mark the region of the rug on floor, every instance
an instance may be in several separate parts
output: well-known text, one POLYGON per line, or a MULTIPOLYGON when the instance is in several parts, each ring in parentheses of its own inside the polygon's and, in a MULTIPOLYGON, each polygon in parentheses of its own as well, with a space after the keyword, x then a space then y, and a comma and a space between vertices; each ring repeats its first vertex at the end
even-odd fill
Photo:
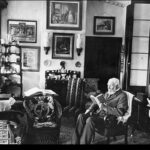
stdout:
MULTIPOLYGON (((75 127, 75 123, 73 118, 71 117, 62 117, 62 120, 60 132, 59 144, 65 145, 67 144, 71 144, 71 140, 73 132, 75 127)), ((135 145, 140 144, 150 144, 150 133, 143 132, 141 131, 137 131, 136 129, 133 139, 129 136, 128 139, 128 144, 130 145, 137 144, 135 145)), ((97 135, 96 133, 95 138, 92 144, 106 144, 106 138, 105 138, 102 136, 98 134, 97 135)), ((124 136, 118 136, 116 141, 115 139, 115 142, 112 138, 110 144, 124 144, 124 136)))

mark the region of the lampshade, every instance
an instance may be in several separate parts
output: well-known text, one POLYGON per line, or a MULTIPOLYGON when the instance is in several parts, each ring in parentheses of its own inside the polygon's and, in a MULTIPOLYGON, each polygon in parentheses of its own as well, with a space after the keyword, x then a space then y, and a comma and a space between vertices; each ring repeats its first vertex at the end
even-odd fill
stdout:
POLYGON ((82 39, 81 34, 77 34, 76 47, 77 54, 79 57, 82 51, 82 39))
POLYGON ((48 54, 48 52, 50 49, 51 37, 51 33, 49 32, 45 32, 43 44, 44 48, 46 54, 48 54))

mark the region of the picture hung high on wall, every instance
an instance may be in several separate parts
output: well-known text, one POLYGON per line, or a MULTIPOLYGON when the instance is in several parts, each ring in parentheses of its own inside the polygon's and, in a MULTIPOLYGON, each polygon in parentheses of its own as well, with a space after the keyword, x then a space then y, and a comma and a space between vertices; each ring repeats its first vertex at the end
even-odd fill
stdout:
POLYGON ((94 34, 96 34, 103 35, 101 34, 106 35, 113 35, 115 32, 115 17, 98 16, 94 16, 94 34))
POLYGON ((14 40, 18 41, 22 43, 36 43, 37 41, 37 21, 21 20, 17 20, 9 19, 7 22, 7 32, 12 38, 12 40, 14 40))
POLYGON ((73 59, 74 45, 74 34, 66 33, 53 33, 53 43, 52 47, 53 45, 52 52, 52 58, 59 59, 73 59))
POLYGON ((67 30, 81 30, 82 28, 82 1, 80 0, 75 0, 71 1, 67 0, 47 0, 47 29, 67 30))
POLYGON ((40 47, 36 46, 21 46, 22 50, 21 48, 22 52, 21 50, 22 65, 22 70, 25 71, 33 71, 38 72, 40 68, 40 47))

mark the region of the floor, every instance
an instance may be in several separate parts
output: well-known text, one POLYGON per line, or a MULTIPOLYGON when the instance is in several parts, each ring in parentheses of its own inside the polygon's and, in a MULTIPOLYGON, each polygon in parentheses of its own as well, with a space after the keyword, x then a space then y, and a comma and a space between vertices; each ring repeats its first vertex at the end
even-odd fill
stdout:
MULTIPOLYGON (((70 145, 71 143, 71 138, 74 130, 75 124, 74 119, 71 117, 67 118, 69 117, 63 117, 62 120, 61 130, 60 135, 59 144, 66 145, 70 145)), ((132 139, 129 135, 128 140, 128 144, 131 145, 137 144, 141 145, 146 144, 150 144, 150 133, 143 132, 141 131, 137 131, 136 129, 134 137, 132 139)), ((103 136, 101 136, 98 134, 96 134, 95 139, 92 144, 96 145, 97 144, 105 144, 106 140, 103 136)), ((110 144, 124 144, 124 137, 122 136, 120 136, 114 141, 112 138, 110 144)))

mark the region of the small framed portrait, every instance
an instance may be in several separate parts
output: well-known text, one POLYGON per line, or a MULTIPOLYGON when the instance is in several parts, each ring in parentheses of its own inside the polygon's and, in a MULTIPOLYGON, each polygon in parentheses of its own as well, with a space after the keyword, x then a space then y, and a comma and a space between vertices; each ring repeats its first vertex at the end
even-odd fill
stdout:
POLYGON ((47 29, 67 30, 81 30, 82 28, 82 1, 78 0, 68 1, 70 0, 47 0, 47 29))
POLYGON ((22 70, 25 71, 31 71, 38 72, 40 69, 40 47, 36 46, 21 46, 22 49, 21 50, 22 66, 22 70))
POLYGON ((74 47, 74 34, 66 33, 53 33, 53 38, 52 53, 52 58, 59 59, 73 59, 74 47))
POLYGON ((7 22, 7 33, 11 35, 13 40, 16 40, 22 43, 36 43, 37 41, 37 21, 23 20, 17 20, 9 19, 7 22))
POLYGON ((94 34, 105 35, 113 35, 115 32, 115 17, 98 16, 94 16, 94 34))

